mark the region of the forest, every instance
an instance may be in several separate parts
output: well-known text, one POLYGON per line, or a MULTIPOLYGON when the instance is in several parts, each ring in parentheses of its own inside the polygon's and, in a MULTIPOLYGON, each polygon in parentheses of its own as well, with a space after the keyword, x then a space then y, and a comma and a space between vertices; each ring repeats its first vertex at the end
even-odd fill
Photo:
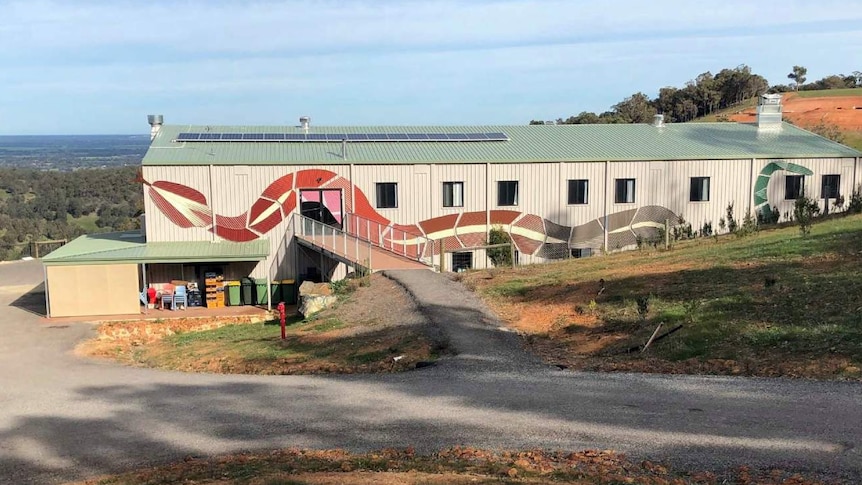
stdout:
POLYGON ((86 233, 115 231, 139 228, 139 216, 143 211, 141 184, 134 182, 139 168, 131 166, 99 169, 80 169, 69 172, 47 171, 30 168, 0 168, 0 260, 13 260, 30 254, 30 241, 70 239, 86 233))
MULTIPOLYGON (((666 122, 688 122, 738 104, 767 92, 776 93, 792 91, 820 90, 862 87, 862 72, 856 71, 849 75, 831 75, 810 83, 806 83, 807 68, 795 65, 787 77, 792 83, 770 85, 766 78, 753 72, 749 66, 743 64, 734 68, 724 68, 714 75, 709 71, 698 75, 681 87, 664 87, 659 90, 657 97, 651 98, 642 92, 635 93, 611 107, 609 111, 598 113, 584 111, 576 115, 557 119, 551 123, 566 124, 650 123, 656 113, 663 113, 666 122)), ((533 120, 529 124, 545 124, 548 122, 533 120)))

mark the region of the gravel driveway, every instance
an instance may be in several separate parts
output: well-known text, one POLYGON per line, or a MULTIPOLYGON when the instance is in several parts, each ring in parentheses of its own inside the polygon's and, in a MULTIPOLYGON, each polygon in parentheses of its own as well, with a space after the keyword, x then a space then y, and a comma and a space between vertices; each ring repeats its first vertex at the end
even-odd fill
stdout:
POLYGON ((676 469, 691 467, 718 469, 741 464, 817 472, 857 482, 862 475, 862 387, 857 383, 799 381, 779 379, 575 373, 545 367, 521 351, 512 335, 495 329, 493 317, 455 283, 431 272, 389 274, 408 289, 459 355, 436 366, 398 375, 311 377, 281 377, 187 374, 125 367, 79 359, 69 353, 77 342, 94 333, 88 324, 51 325, 25 309, 38 302, 39 292, 27 294, 41 283, 42 271, 38 262, 0 263, 0 483, 53 483, 196 455, 290 446, 321 448, 341 447, 356 451, 412 445, 425 452, 457 444, 494 448, 614 448, 635 457, 670 461, 676 469))

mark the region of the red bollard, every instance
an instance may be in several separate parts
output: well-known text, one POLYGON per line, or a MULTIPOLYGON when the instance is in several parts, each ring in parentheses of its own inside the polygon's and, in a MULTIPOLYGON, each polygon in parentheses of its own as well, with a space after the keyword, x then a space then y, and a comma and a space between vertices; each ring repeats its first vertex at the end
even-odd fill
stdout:
POLYGON ((277 306, 280 318, 281 332, 281 338, 282 340, 286 339, 286 317, 285 306, 284 302, 280 302, 277 306))

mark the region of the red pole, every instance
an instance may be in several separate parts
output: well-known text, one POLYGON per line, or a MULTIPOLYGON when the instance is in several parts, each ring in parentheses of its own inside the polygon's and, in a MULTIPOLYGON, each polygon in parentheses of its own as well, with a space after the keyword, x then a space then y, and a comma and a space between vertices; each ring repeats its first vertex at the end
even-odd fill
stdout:
POLYGON ((280 302, 277 307, 279 312, 281 329, 281 338, 282 340, 286 339, 286 325, 285 310, 285 306, 284 302, 280 302))

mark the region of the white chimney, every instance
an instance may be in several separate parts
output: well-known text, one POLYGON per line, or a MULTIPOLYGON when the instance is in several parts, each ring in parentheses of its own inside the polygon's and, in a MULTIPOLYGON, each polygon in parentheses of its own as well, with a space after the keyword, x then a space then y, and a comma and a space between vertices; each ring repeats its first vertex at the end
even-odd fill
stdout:
POLYGON ((163 124, 163 115, 148 115, 148 122, 151 127, 151 141, 154 139, 160 130, 163 124))
POLYGON ((310 121, 311 121, 310 117, 306 116, 303 116, 299 118, 301 128, 306 132, 309 130, 310 121))
POLYGON ((780 130, 782 127, 782 109, 781 100, 782 96, 779 94, 764 94, 759 98, 757 109, 757 124, 758 130, 780 130))
POLYGON ((653 126, 658 127, 663 127, 664 125, 664 118, 663 114, 655 114, 653 120, 653 126))

